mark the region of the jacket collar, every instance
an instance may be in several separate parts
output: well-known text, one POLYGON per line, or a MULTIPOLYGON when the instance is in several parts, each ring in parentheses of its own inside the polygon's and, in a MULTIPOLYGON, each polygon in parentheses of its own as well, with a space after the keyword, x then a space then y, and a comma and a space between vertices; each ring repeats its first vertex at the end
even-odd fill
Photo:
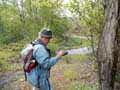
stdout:
POLYGON ((47 46, 44 44, 43 43, 40 39, 37 39, 32 43, 36 44, 40 44, 44 46, 45 47, 47 46))

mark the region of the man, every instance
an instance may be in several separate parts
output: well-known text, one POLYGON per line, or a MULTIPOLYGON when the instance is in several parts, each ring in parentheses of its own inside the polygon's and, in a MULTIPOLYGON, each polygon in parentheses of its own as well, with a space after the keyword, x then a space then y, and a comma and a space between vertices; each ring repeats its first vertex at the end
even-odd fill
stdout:
POLYGON ((34 90, 51 90, 51 88, 48 78, 49 78, 50 68, 57 63, 57 62, 62 56, 65 52, 62 50, 58 51, 56 56, 52 57, 51 58, 50 51, 47 47, 46 47, 50 41, 50 40, 52 37, 52 33, 49 29, 45 28, 43 29, 39 32, 38 38, 39 39, 35 40, 34 45, 35 43, 33 54, 33 58, 35 58, 35 60, 36 60, 38 64, 37 65, 27 76, 27 80, 34 86, 33 89, 34 90))

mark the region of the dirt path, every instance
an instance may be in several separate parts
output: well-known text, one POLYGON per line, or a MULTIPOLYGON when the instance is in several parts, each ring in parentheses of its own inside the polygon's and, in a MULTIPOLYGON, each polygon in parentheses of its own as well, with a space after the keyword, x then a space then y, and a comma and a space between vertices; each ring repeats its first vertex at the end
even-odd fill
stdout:
POLYGON ((0 79, 0 85, 6 84, 7 83, 12 79, 18 79, 20 75, 21 76, 24 74, 23 71, 16 71, 18 72, 11 73, 7 73, 1 78, 0 79))

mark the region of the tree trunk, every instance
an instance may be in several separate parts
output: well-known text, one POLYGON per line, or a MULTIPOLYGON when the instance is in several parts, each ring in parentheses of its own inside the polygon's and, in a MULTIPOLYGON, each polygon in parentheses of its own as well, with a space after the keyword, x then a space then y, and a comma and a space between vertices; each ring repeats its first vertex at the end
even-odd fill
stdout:
POLYGON ((119 13, 120 13, 119 11, 120 7, 120 0, 104 0, 105 17, 104 25, 103 28, 100 42, 98 48, 97 58, 98 64, 99 81, 99 90, 113 90, 114 88, 114 84, 116 72, 117 64, 120 54, 119 52, 120 52, 120 23, 118 19, 120 15, 119 13))
POLYGON ((92 52, 94 56, 95 58, 96 56, 96 55, 94 43, 94 34, 92 30, 90 30, 91 34, 91 42, 92 52))

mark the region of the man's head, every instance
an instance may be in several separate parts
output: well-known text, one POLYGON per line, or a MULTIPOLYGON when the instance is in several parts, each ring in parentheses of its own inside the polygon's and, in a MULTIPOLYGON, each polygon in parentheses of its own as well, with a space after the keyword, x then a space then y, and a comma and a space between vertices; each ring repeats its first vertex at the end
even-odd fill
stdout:
POLYGON ((43 28, 39 33, 39 38, 42 42, 43 44, 47 45, 52 37, 52 32, 47 28, 43 28))

